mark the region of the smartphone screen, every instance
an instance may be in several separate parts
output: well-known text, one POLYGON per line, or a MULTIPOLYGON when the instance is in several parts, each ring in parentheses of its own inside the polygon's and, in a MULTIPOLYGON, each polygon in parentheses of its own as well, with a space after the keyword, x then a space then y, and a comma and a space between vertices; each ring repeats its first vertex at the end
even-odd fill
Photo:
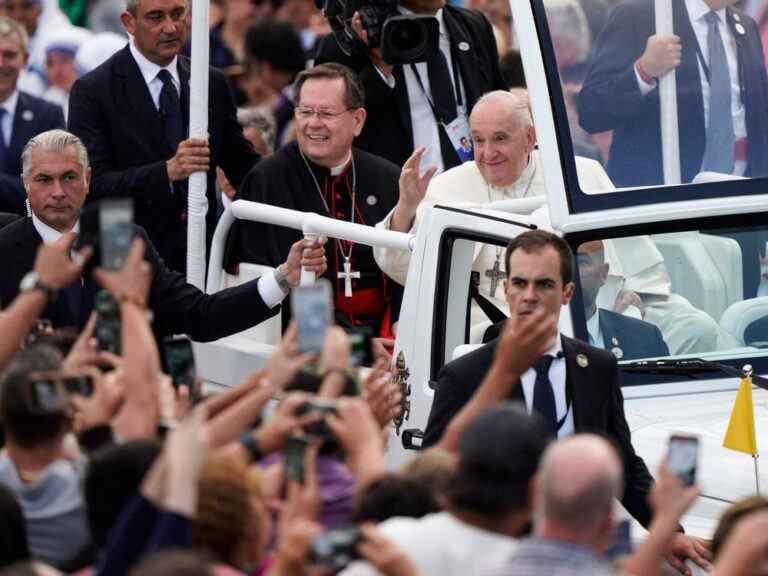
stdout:
POLYGON ((679 434, 675 434, 669 437, 667 464, 670 471, 678 476, 683 484, 687 486, 695 484, 696 478, 699 440, 697 436, 679 434))
POLYGON ((133 220, 134 216, 132 200, 122 198, 105 200, 100 203, 99 210, 99 216, 101 255, 101 267, 111 270, 117 270, 122 267, 130 250, 134 234, 133 220))
POLYGON ((191 340, 186 337, 170 337, 163 340, 163 369, 171 378, 175 389, 183 385, 188 387, 191 393, 194 390, 196 381, 196 367, 193 348, 191 340))
POLYGON ((299 286, 292 291, 292 312, 298 327, 298 345, 300 353, 320 353, 323 348, 326 332, 332 318, 332 290, 329 282, 324 279, 318 279, 315 284, 307 286, 299 286))
POLYGON ((348 334, 351 348, 350 355, 352 366, 372 366, 374 362, 372 344, 372 330, 366 327, 364 328, 356 328, 348 331, 348 334))
POLYGON ((291 436, 286 440, 284 449, 285 459, 285 473, 287 481, 294 481, 302 484, 304 480, 304 453, 309 443, 307 439, 299 436, 291 436))

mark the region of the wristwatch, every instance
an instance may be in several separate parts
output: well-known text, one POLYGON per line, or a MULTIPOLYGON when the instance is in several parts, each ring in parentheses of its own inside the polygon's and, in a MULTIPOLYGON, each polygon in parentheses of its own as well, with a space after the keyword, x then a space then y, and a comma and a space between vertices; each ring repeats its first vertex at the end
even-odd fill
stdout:
POLYGON ((292 286, 287 277, 281 270, 281 265, 275 269, 274 273, 274 277, 279 287, 285 294, 289 294, 292 288, 292 286))
POLYGON ((58 291, 54 288, 41 280, 37 272, 33 271, 29 271, 21 280, 19 287, 21 293, 28 293, 38 289, 43 292, 49 302, 55 301, 57 296, 58 291))

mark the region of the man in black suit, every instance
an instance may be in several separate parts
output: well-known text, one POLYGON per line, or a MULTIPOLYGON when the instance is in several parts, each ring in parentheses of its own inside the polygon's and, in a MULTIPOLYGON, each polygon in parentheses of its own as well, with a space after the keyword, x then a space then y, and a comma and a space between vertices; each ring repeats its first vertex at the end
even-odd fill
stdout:
MULTIPOLYGON (((96 285, 89 276, 68 286, 47 286, 31 272, 39 244, 57 242, 64 234, 77 229, 81 208, 87 195, 91 176, 86 148, 77 137, 61 129, 39 134, 27 144, 23 153, 24 181, 33 214, 0 230, 0 252, 3 266, 0 275, 0 307, 8 306, 20 291, 41 290, 49 296, 48 306, 41 316, 51 321, 54 327, 72 326, 83 327, 92 310, 96 285)), ((185 282, 182 275, 167 268, 142 229, 136 230, 146 244, 145 258, 152 266, 153 276, 148 305, 154 312, 153 328, 158 337, 174 334, 187 334, 196 341, 211 341, 246 329, 274 315, 291 287, 297 285, 302 266, 322 275, 326 267, 322 245, 302 240, 294 244, 286 260, 274 273, 234 288, 207 295, 185 282)))
POLYGON ((586 320, 589 344, 611 351, 618 360, 629 360, 643 358, 664 357, 669 355, 669 350, 658 327, 650 323, 602 308, 598 308, 596 302, 599 291, 605 283, 609 270, 609 264, 605 261, 603 243, 599 241, 584 242, 578 247, 577 254, 580 285, 586 320))
POLYGON ((658 79, 671 70, 676 70, 677 103, 681 174, 683 182, 690 182, 697 173, 704 170, 759 176, 768 175, 768 81, 758 27, 752 19, 732 6, 735 0, 683 0, 672 2, 675 37, 655 35, 653 0, 628 0, 616 6, 597 41, 578 103, 580 125, 590 133, 614 130, 607 170, 616 186, 639 186, 663 183, 658 79))
POLYGON ((18 80, 29 59, 27 31, 17 22, 0 16, 0 52, 4 55, 0 62, 0 212, 12 212, 20 215, 25 214, 25 195, 20 176, 21 172, 21 151, 28 140, 37 134, 55 128, 63 128, 65 124, 61 108, 44 100, 18 90, 18 80))
POLYGON ((183 271, 186 267, 187 178, 196 171, 208 171, 207 194, 208 198, 207 229, 209 243, 216 223, 215 168, 220 166, 233 186, 237 187, 258 158, 237 121, 233 97, 222 73, 211 69, 209 95, 209 140, 188 139, 190 59, 179 54, 186 38, 189 19, 187 0, 129 0, 121 21, 131 36, 131 43, 99 67, 76 82, 70 96, 69 129, 84 141, 92 160, 94 177, 91 201, 115 195, 134 198, 136 222, 144 228, 171 269, 183 271))
MULTIPOLYGON (((552 342, 545 355, 511 382, 511 398, 525 402, 529 411, 536 410, 544 417, 555 434, 561 438, 577 432, 600 432, 612 439, 622 455, 626 485, 622 499, 623 505, 642 525, 649 526, 652 514, 647 498, 653 480, 642 458, 635 453, 624 413, 621 380, 615 357, 609 352, 553 332, 562 306, 567 305, 574 293, 572 253, 567 243, 549 232, 535 230, 521 234, 509 243, 505 257, 507 276, 504 287, 511 314, 508 326, 500 338, 446 365, 439 374, 435 387, 435 394, 423 441, 425 447, 436 444, 451 421, 472 398, 477 390, 486 388, 488 383, 479 384, 487 373, 486 380, 506 377, 504 356, 514 357, 517 352, 504 342, 515 341, 514 327, 532 315, 545 315, 553 328, 552 342)), ((670 543, 668 560, 682 569, 680 558, 691 558, 702 565, 708 564, 702 556, 706 551, 701 543, 680 533, 670 543)))
MULTIPOLYGON (((367 55, 354 52, 352 58, 344 56, 336 45, 333 37, 329 36, 321 43, 316 63, 335 61, 346 65, 358 72, 366 94, 366 108, 369 112, 368 119, 355 143, 358 148, 386 158, 401 167, 417 147, 427 147, 423 165, 436 165, 441 172, 460 164, 459 154, 441 125, 456 121, 465 123, 476 101, 487 91, 507 88, 499 70, 499 58, 491 26, 482 13, 446 4, 444 0, 401 0, 401 7, 416 14, 436 16, 440 24, 440 51, 431 62, 392 66, 383 61, 379 48, 370 50, 367 55)), ((460 134, 455 141, 460 142, 460 134)))

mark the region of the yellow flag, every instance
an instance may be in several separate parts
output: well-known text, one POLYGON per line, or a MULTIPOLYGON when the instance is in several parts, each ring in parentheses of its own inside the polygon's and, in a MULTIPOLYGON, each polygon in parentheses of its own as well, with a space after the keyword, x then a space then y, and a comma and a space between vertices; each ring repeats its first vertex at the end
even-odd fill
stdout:
POLYGON ((753 455, 757 454, 757 449, 752 394, 752 377, 746 377, 741 380, 739 390, 732 411, 729 423, 723 443, 723 447, 753 455))

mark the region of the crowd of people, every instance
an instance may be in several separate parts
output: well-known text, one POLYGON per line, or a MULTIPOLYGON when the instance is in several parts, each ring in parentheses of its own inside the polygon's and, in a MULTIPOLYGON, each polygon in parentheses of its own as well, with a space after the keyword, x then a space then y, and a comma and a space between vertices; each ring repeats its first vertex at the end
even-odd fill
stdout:
MULTIPOLYGON (((600 308, 596 296, 606 280, 613 243, 589 242, 577 251, 549 231, 526 231, 504 247, 485 246, 473 256, 478 289, 505 314, 484 333, 486 344, 441 369, 420 455, 398 470, 385 466, 386 442, 404 404, 390 356, 410 254, 336 239, 309 239, 279 226, 238 221, 226 245, 225 267, 234 275, 247 263, 268 266, 272 271, 209 296, 186 282, 187 180, 192 173, 207 172, 209 206, 206 223, 208 248, 221 211, 232 200, 243 199, 413 234, 433 203, 488 202, 545 195, 543 169, 506 1, 472 0, 466 7, 438 0, 400 0, 398 14, 435 17, 438 47, 416 63, 392 64, 385 59, 370 22, 355 14, 348 24, 356 35, 350 51, 341 50, 322 9, 311 0, 223 0, 212 2, 209 138, 189 138, 189 3, 185 0, 94 0, 0 0, 0 431, 0 576, 37 574, 224 575, 382 574, 389 576, 488 574, 690 574, 689 562, 721 576, 765 573, 768 502, 759 498, 738 503, 726 512, 711 542, 686 534, 679 522, 699 493, 660 462, 655 477, 634 449, 624 411, 616 349, 627 358, 667 355, 674 341, 661 323, 600 308), (281 313, 285 331, 267 366, 225 392, 209 395, 194 379, 181 381, 166 357, 165 341, 176 334, 204 343, 245 330, 281 313), (300 353, 297 323, 284 303, 305 270, 330 280, 335 319, 318 354, 300 353), (117 263, 105 259, 106 245, 86 236, 87 219, 114 199, 130 199, 133 215, 124 257, 117 263), (559 334, 558 317, 579 283, 590 342, 559 334), (368 372, 353 366, 349 331, 362 328, 375 335, 375 362, 368 372), (633 550, 619 504, 649 532, 633 550)), ((563 79, 580 85, 570 105, 587 132, 614 131, 610 159, 590 153, 575 160, 581 185, 592 190, 611 191, 621 181, 621 150, 629 104, 605 96, 617 92, 629 99, 652 98, 655 78, 679 64, 680 39, 638 39, 639 53, 626 57, 610 43, 630 36, 618 25, 641 22, 646 0, 627 0, 608 16, 609 0, 546 0, 563 79), (583 24, 597 48, 581 46, 557 17, 561 9, 583 24), (626 87, 611 76, 629 61, 626 87)), ((716 147, 749 138, 743 169, 760 172, 752 104, 735 102, 752 89, 717 90, 713 63, 706 84, 707 129, 694 167, 729 171, 716 147), (736 109, 730 127, 712 119, 712 110, 727 103, 736 109)), ((754 21, 724 0, 680 0, 679 5, 706 5, 751 40, 754 21)), ((744 63, 726 47, 721 64, 744 63)), ((650 131, 649 123, 631 117, 632 127, 650 131)), ((598 140, 583 140, 585 154, 598 140)))

